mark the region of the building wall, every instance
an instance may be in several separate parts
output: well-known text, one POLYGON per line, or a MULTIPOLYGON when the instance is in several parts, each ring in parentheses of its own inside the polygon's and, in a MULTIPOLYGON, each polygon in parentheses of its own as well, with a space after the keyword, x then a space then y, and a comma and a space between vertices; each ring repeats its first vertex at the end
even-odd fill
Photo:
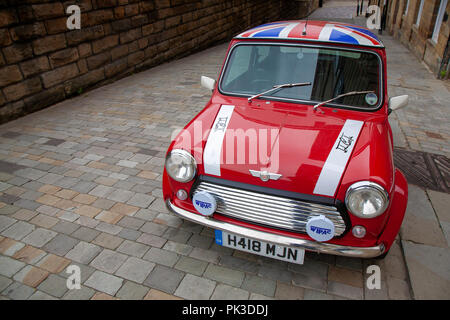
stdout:
POLYGON ((86 0, 59 1, 39 0, 0 0, 0 123, 29 112, 37 110, 82 92, 88 89, 170 60, 178 58, 228 40, 242 30, 269 21, 302 17, 309 11, 314 9, 314 0, 307 1, 271 0, 86 0), (68 30, 66 7, 75 3, 81 7, 81 30, 68 30))
MULTIPOLYGON (((437 77, 448 78, 449 75, 441 72, 447 69, 449 52, 447 48, 449 43, 450 23, 449 19, 443 21, 440 29, 438 41, 435 44, 431 39, 436 21, 440 3, 440 0, 425 0, 419 26, 416 25, 416 20, 419 12, 420 0, 410 0, 407 13, 403 15, 407 0, 390 0, 388 4, 387 30, 409 48, 415 54, 418 59, 423 60, 437 77)), ((447 17, 450 13, 450 1, 446 9, 447 17)))

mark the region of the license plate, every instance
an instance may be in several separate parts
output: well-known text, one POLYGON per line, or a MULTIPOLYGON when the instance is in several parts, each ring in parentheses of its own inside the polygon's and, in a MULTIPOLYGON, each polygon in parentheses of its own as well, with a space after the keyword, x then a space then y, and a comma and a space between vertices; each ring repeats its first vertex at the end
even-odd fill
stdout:
POLYGON ((265 242, 264 241, 256 240, 219 230, 215 230, 215 242, 219 245, 232 248, 238 250, 252 253, 263 256, 298 264, 303 264, 304 258, 304 250, 265 242))

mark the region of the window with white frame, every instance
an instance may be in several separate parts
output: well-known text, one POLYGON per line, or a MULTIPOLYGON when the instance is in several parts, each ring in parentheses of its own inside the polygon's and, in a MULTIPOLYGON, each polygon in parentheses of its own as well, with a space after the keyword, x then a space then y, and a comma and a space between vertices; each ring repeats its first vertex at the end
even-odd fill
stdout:
POLYGON ((406 0, 406 5, 405 3, 403 15, 406 15, 408 11, 409 7, 409 0, 406 0))
POLYGON ((432 37, 432 41, 435 43, 437 43, 441 26, 443 21, 444 16, 448 1, 449 0, 441 0, 440 3, 438 14, 436 20, 434 29, 432 37))
POLYGON ((422 14, 424 4, 424 0, 421 0, 420 3, 418 12, 415 24, 418 28, 419 27, 422 14))

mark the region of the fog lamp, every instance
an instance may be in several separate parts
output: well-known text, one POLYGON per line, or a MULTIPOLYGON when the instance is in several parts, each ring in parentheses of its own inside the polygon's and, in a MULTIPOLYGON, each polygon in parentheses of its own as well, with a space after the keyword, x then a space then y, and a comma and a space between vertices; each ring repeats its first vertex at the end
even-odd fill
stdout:
POLYGON ((354 226, 352 229, 352 234, 357 238, 362 238, 366 235, 366 231, 365 227, 361 226, 354 226))
POLYGON ((188 196, 187 192, 183 189, 179 189, 176 194, 177 198, 181 200, 186 200, 188 196))

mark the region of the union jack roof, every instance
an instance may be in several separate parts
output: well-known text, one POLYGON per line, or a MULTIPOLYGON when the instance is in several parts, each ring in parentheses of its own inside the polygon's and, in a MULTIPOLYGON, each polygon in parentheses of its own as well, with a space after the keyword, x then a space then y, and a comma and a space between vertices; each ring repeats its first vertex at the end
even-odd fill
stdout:
POLYGON ((277 39, 296 40, 317 41, 343 43, 348 44, 375 47, 384 47, 383 43, 380 41, 376 35, 367 29, 362 27, 343 23, 307 20, 301 20, 297 21, 283 21, 264 24, 246 31, 236 36, 237 39, 247 38, 258 39, 277 39), (305 36, 303 33, 306 23, 307 23, 305 36))

